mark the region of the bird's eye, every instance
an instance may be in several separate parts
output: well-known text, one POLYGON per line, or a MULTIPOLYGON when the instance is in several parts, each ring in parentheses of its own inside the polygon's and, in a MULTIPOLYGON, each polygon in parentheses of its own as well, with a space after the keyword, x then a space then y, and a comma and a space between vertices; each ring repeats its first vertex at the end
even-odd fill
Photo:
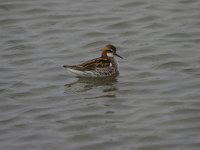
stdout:
POLYGON ((114 51, 111 49, 107 50, 112 53, 114 51))

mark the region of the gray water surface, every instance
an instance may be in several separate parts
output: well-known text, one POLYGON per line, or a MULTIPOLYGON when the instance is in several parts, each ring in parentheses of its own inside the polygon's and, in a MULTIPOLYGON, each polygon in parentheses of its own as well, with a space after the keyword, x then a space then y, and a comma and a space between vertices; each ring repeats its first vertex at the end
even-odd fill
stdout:
POLYGON ((72 0, 0 0, 0 150, 7 150, 118 150, 199 150, 200 144, 200 0, 84 0, 80 1, 72 0), (119 54, 126 59, 119 59, 120 74, 117 78, 107 79, 80 79, 65 70, 61 65, 68 64, 76 64, 100 56, 100 48, 109 43, 116 45, 119 54))

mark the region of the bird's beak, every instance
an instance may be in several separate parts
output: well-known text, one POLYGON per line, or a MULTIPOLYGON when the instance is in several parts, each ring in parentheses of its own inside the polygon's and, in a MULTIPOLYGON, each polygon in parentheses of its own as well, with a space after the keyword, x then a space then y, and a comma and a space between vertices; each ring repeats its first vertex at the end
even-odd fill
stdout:
POLYGON ((118 58, 124 59, 124 58, 116 53, 115 52, 115 56, 120 57, 118 58))

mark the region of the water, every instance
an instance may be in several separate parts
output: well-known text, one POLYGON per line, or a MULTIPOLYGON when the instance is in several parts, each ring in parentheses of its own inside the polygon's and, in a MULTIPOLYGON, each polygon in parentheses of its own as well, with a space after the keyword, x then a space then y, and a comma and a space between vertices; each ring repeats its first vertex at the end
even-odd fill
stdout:
POLYGON ((0 137, 0 150, 20 150, 24 149, 33 150, 56 150, 166 150, 198 150, 200 146, 200 31, 200 0, 194 0, 108 0, 84 0, 80 1, 64 0, 1 0, 0 7, 0 137), (76 64, 100 56, 100 48, 109 43, 115 45, 118 49, 118 53, 126 59, 119 59, 120 74, 117 78, 98 80, 79 79, 61 67, 65 64, 76 64))

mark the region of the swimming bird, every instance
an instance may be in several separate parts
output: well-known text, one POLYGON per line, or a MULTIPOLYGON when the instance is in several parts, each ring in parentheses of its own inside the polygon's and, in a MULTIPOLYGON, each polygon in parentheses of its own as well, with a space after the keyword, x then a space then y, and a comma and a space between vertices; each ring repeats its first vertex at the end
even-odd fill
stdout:
POLYGON ((116 56, 123 59, 123 57, 122 57, 116 53, 116 47, 110 44, 107 45, 101 49, 101 57, 90 60, 85 62, 81 64, 75 65, 64 65, 62 66, 78 76, 83 77, 100 77, 113 76, 117 76, 119 73, 118 67, 118 63, 116 57, 116 56))

